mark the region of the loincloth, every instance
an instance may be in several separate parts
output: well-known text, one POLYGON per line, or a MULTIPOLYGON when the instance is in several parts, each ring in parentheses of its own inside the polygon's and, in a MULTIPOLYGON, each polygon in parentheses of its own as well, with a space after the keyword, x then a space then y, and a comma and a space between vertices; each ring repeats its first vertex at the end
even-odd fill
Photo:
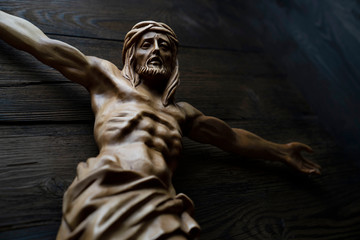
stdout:
POLYGON ((169 192, 163 182, 155 176, 143 176, 136 172, 123 170, 115 164, 108 163, 92 170, 85 162, 78 165, 78 175, 65 193, 63 201, 63 213, 62 222, 58 233, 57 240, 83 239, 87 240, 100 239, 98 240, 115 239, 125 240, 128 239, 166 239, 172 236, 179 235, 186 237, 188 239, 194 239, 198 234, 200 229, 196 221, 191 217, 193 209, 193 203, 186 195, 182 194, 174 195, 169 192))

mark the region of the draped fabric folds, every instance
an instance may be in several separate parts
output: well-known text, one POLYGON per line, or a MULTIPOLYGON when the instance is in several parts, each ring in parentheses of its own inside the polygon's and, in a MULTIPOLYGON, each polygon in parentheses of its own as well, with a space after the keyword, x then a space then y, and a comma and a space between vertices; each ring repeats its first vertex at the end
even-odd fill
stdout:
POLYGON ((110 161, 103 161, 92 157, 87 162, 78 164, 78 175, 65 193, 63 203, 63 216, 61 225, 58 233, 57 240, 68 240, 81 239, 88 240, 97 239, 101 240, 112 239, 166 239, 176 235, 183 236, 188 239, 194 239, 198 234, 200 230, 199 226, 191 216, 193 209, 193 203, 186 195, 182 194, 175 195, 170 193, 162 181, 157 176, 144 176, 136 172, 125 170, 110 161))

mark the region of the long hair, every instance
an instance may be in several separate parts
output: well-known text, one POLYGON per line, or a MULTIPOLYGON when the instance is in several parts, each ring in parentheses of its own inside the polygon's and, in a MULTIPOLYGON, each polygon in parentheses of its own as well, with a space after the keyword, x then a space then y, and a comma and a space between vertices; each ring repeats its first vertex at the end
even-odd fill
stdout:
POLYGON ((165 89, 163 94, 161 100, 164 106, 166 106, 173 101, 174 95, 177 88, 180 82, 179 75, 179 69, 177 56, 178 42, 177 38, 173 30, 167 25, 163 23, 152 21, 144 21, 138 23, 126 34, 123 48, 122 53, 122 59, 124 66, 122 72, 123 76, 130 81, 133 87, 137 87, 140 83, 140 79, 138 74, 136 73, 135 68, 136 59, 135 58, 136 43, 141 36, 147 32, 151 31, 164 33, 168 37, 170 41, 171 49, 173 56, 172 60, 173 64, 171 71, 172 72, 165 89))

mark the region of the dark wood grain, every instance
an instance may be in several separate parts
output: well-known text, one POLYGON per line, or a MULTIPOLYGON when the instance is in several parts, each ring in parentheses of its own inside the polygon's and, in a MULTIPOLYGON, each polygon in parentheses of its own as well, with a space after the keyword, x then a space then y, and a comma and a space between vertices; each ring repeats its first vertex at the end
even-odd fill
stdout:
POLYGON ((224 6, 220 2, 200 0, 196 1, 168 1, 164 0, 138 1, 127 0, 123 1, 113 0, 107 0, 105 5, 102 0, 83 1, 63 0, 53 1, 41 0, 37 1, 27 0, 21 2, 14 0, 6 0, 1 2, 1 9, 8 12, 27 19, 34 23, 47 33, 52 33, 60 35, 67 35, 105 39, 123 40, 125 35, 135 23, 145 20, 152 20, 164 22, 171 26, 177 34, 182 45, 199 47, 203 47, 233 49, 261 50, 261 46, 260 42, 254 39, 249 39, 247 32, 252 30, 244 26, 239 25, 243 22, 233 23, 234 16, 241 16, 241 12, 230 6, 238 3, 229 3, 224 6), (227 14, 221 12, 225 10, 227 14))
MULTIPOLYGON (((198 0, 190 1, 92 1, 35 1, 1 1, 0 9, 32 21, 52 37, 73 45, 86 54, 100 57, 112 61, 121 68, 121 52, 123 36, 137 21, 148 19, 164 21, 174 28, 180 39, 181 45, 179 56, 181 76, 181 85, 177 93, 177 100, 189 102, 205 113, 225 119, 232 127, 244 128, 275 142, 301 141, 311 145, 316 152, 312 155, 306 155, 323 166, 323 176, 304 176, 283 165, 255 159, 247 159, 223 152, 211 146, 199 144, 184 138, 184 151, 174 181, 177 191, 186 193, 194 200, 196 207, 196 217, 203 229, 201 239, 338 239, 357 240, 360 234, 360 177, 360 168, 344 156, 330 135, 323 130, 316 115, 310 109, 300 94, 262 50, 262 45, 257 39, 249 38, 245 15, 247 5, 240 1, 235 2, 198 0)), ((62 194, 75 176, 77 163, 98 154, 92 133, 93 119, 88 94, 85 89, 67 80, 54 70, 37 62, 33 57, 15 50, 0 41, 0 234, 0 239, 54 239, 60 222, 62 194)))
POLYGON ((0 126, 2 136, 0 140, 1 162, 1 166, 0 191, 2 195, 0 202, 1 206, 8 206, 2 212, 0 219, 0 229, 4 230, 8 230, 19 227, 31 227, 46 223, 56 222, 60 221, 61 211, 62 195, 76 174, 75 169, 78 162, 86 160, 89 157, 97 155, 97 150, 92 137, 92 128, 91 124, 86 125, 82 124, 63 125, 57 125, 5 126, 0 126))

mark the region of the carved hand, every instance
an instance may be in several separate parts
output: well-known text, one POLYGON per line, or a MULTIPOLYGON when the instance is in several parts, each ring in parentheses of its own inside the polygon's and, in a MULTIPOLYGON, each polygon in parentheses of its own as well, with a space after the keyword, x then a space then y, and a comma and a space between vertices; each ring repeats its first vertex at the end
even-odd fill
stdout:
POLYGON ((312 173, 321 174, 320 168, 321 169, 320 165, 317 164, 303 157, 301 154, 302 151, 305 151, 309 153, 313 153, 313 152, 312 148, 305 144, 297 142, 292 142, 285 145, 286 153, 284 157, 285 163, 298 170, 305 173, 310 174, 312 173))

